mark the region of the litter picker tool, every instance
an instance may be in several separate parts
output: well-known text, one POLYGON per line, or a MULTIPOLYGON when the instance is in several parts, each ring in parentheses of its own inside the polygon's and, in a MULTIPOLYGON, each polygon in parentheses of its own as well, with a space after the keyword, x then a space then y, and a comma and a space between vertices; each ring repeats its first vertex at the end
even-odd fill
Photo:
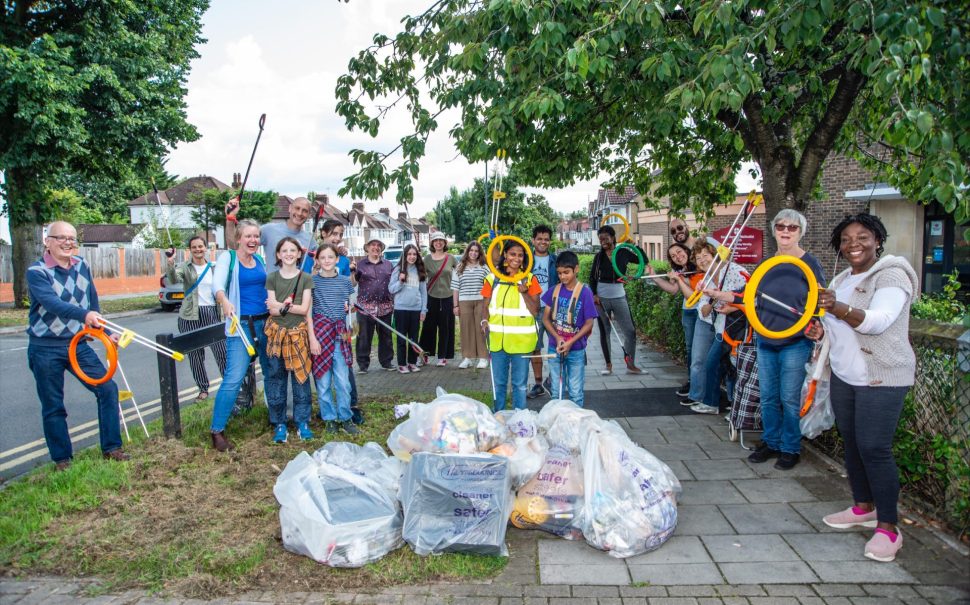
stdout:
POLYGON ((125 389, 119 391, 119 411, 126 436, 130 443, 131 439, 129 432, 122 405, 123 401, 130 399, 136 414, 145 433, 146 437, 150 437, 148 431, 132 390, 126 377, 122 367, 119 362, 118 369, 125 387, 125 389))
POLYGON ((612 320, 612 313, 605 313, 606 317, 611 329, 611 333, 615 335, 620 345, 620 347, 623 353, 624 362, 629 366, 633 365, 632 364, 632 358, 625 348, 621 337, 616 329, 614 324, 612 320))
MULTIPOLYGON (((654 274, 652 275, 644 275, 636 279, 654 279, 667 278, 669 274, 654 274)), ((692 271, 680 273, 680 275, 691 275, 699 273, 699 271, 692 271)))
POLYGON ((559 352, 558 356, 559 366, 560 366, 558 386, 559 386, 559 400, 563 399, 563 388, 565 369, 565 355, 559 352))
POLYGON ((502 200, 506 198, 506 194, 503 189, 505 172, 507 168, 507 153, 505 149, 499 149, 496 153, 496 157, 491 206, 490 211, 489 234, 490 238, 495 238, 498 234, 498 223, 501 204, 502 200))
POLYGON ((787 255, 780 255, 771 258, 761 264, 753 273, 743 295, 744 311, 753 329, 759 334, 768 338, 783 339, 792 336, 805 328, 814 317, 824 317, 824 309, 815 310, 817 306, 819 285, 813 271, 802 259, 787 255), (758 286, 763 278, 773 267, 785 263, 789 263, 801 270, 808 285, 808 289, 804 311, 795 308, 758 290, 758 286), (767 302, 791 312, 798 318, 792 326, 783 330, 773 331, 764 326, 757 314, 757 310, 755 302, 755 297, 760 297, 767 302))
MULTIPOLYGON (((165 226, 169 247, 165 252, 165 255, 170 258, 175 255, 174 242, 172 239, 169 227, 169 221, 166 221, 165 226)), ((155 181, 154 177, 152 177, 151 182, 156 202, 160 210, 159 218, 161 221, 161 216, 164 212, 160 199, 160 196, 155 181)))
POLYGON ((180 361, 184 360, 184 354, 164 346, 120 325, 102 318, 101 322, 102 326, 107 327, 120 333, 118 343, 118 347, 125 348, 134 341, 161 354, 169 357, 176 361, 180 361))
POLYGON ((244 193, 254 158, 264 127, 266 119, 266 115, 265 113, 260 116, 258 124, 259 130, 244 177, 241 187, 236 197, 240 201, 236 202, 229 201, 231 202, 226 206, 226 211, 227 217, 240 204, 244 193))
POLYGON ((254 358, 256 355, 256 351, 249 338, 246 333, 246 331, 241 325, 237 315, 231 313, 230 318, 230 324, 229 333, 231 335, 238 331, 249 356, 254 358))
POLYGON ((410 344, 412 349, 419 355, 427 361, 428 357, 428 353, 421 348, 418 344, 387 323, 383 321, 363 308, 358 303, 354 303, 353 307, 379 324, 385 327, 402 339, 410 344))
POLYGON ((497 392, 494 375, 494 365, 492 361, 491 349, 489 344, 490 336, 487 322, 483 321, 481 328, 484 334, 489 363, 490 378, 493 396, 493 410, 497 399, 497 392))
POLYGON ((818 384, 821 378, 831 347, 831 343, 827 335, 822 338, 822 343, 817 357, 814 370, 809 382, 805 400, 800 410, 800 417, 804 417, 808 412, 813 404, 817 389, 818 384))

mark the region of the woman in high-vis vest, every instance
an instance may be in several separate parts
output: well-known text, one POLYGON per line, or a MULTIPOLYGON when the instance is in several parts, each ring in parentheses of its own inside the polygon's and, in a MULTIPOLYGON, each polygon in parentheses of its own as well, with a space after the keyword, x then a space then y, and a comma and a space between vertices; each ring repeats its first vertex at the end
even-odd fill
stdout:
POLYGON ((540 307, 539 298, 541 287, 535 277, 529 272, 518 282, 512 282, 507 278, 519 274, 525 261, 525 250, 521 244, 513 241, 506 244, 497 268, 505 275, 504 279, 492 274, 487 277, 482 289, 482 295, 488 303, 482 327, 488 330, 488 345, 492 360, 491 370, 494 388, 494 407, 496 411, 506 409, 506 394, 510 376, 512 387, 512 404, 515 409, 525 409, 529 361, 525 356, 533 354, 538 340, 535 319, 540 307))

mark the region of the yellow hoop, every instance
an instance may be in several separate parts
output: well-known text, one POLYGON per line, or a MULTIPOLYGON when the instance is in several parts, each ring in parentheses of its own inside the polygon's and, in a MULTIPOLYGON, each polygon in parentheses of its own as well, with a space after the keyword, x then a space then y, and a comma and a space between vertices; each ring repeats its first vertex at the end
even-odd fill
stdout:
POLYGON ((486 232, 482 234, 477 238, 477 242, 481 245, 483 241, 489 237, 490 237, 490 232, 486 232))
POLYGON ((626 241, 632 241, 630 237, 630 225, 626 218, 622 215, 617 213, 611 213, 604 216, 601 223, 601 227, 607 224, 606 222, 609 217, 616 217, 620 219, 624 225, 625 230, 623 234, 617 238, 617 243, 622 243, 626 241))
POLYGON ((794 335, 806 327, 813 315, 818 301, 818 282, 811 268, 799 258, 788 255, 780 255, 771 258, 759 265, 751 276, 743 295, 744 311, 753 329, 759 334, 768 338, 783 339, 794 335), (792 326, 785 330, 773 331, 766 328, 761 322, 757 315, 755 302, 760 281, 771 269, 782 263, 791 263, 800 269, 805 277, 809 288, 806 303, 806 310, 792 326))
POLYGON ((511 235, 497 235, 492 241, 486 252, 486 262, 489 268, 498 279, 504 281, 518 282, 529 275, 533 266, 534 259, 531 251, 529 247, 521 238, 511 235), (494 249, 497 244, 503 240, 507 240, 518 243, 522 246, 528 259, 527 267, 519 273, 511 277, 506 276, 497 270, 492 259, 494 249))

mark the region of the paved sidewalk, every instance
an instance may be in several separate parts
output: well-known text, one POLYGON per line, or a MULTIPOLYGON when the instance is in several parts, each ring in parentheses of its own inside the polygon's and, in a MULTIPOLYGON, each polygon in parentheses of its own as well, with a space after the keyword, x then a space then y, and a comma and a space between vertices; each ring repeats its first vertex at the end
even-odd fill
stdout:
MULTIPOLYGON (((847 482, 840 472, 809 452, 795 469, 785 472, 766 464, 748 464, 745 451, 729 439, 723 417, 695 415, 618 418, 630 437, 670 465, 683 483, 676 534, 657 551, 628 559, 615 559, 580 542, 569 542, 541 532, 509 529, 510 561, 503 574, 488 583, 396 587, 372 594, 250 593, 216 601, 222 603, 346 603, 356 605, 586 605, 817 604, 970 603, 970 560, 959 546, 952 547, 917 522, 901 524, 905 545, 895 563, 878 563, 862 557, 868 531, 834 531, 820 523, 823 515, 846 507, 850 502, 847 482)), ((104 604, 197 603, 189 600, 158 599, 139 592, 84 598, 84 581, 44 578, 25 581, 0 579, 0 605, 31 605, 37 603, 104 604)), ((488 371, 460 370, 452 365, 445 368, 430 367, 413 376, 377 370, 357 376, 361 393, 426 392, 429 401, 434 386, 491 391, 488 371)), ((589 347, 588 390, 677 386, 685 380, 685 370, 657 352, 640 346, 636 358, 646 374, 601 377, 602 357, 595 337, 589 347)))

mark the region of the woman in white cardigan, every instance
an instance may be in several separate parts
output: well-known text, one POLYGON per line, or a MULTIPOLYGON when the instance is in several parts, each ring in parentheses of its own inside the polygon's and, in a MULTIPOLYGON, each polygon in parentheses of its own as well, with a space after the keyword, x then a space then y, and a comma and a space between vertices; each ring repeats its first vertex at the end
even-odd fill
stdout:
POLYGON ((841 529, 856 526, 875 527, 875 533, 865 546, 865 556, 878 561, 893 561, 904 540, 896 524, 899 487, 898 470, 892 454, 892 443, 906 394, 915 381, 916 359, 908 337, 910 305, 919 291, 917 274, 904 258, 882 254, 887 231, 878 217, 865 213, 846 217, 833 231, 831 245, 850 266, 831 281, 830 288, 820 292, 819 304, 826 312, 822 326, 814 326, 808 336, 817 339, 826 334, 831 343, 831 398, 837 426, 845 444, 845 464, 855 504, 848 509, 828 515, 822 520, 829 526, 841 529))

